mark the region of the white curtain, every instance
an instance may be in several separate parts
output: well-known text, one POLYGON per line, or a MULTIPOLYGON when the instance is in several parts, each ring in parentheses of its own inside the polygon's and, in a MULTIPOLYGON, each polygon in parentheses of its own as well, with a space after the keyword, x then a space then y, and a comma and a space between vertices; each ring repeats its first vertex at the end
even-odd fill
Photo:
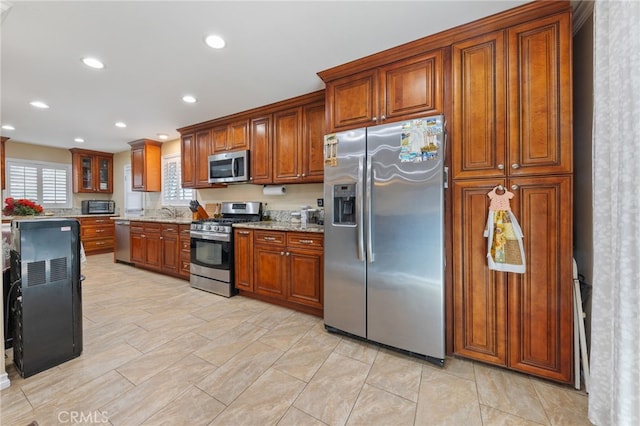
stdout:
POLYGON ((592 304, 591 377, 589 400, 589 418, 595 425, 640 425, 640 169, 640 4, 637 0, 619 1, 598 1, 594 4, 594 85, 593 202, 594 216, 593 220, 594 260, 592 304))

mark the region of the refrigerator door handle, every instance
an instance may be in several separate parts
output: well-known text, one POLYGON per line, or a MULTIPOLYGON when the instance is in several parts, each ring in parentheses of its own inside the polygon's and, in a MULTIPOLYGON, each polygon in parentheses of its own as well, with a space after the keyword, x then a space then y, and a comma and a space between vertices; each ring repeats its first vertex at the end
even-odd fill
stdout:
MULTIPOLYGON (((358 259, 361 261, 365 261, 364 243, 364 211, 363 213, 364 206, 362 188, 356 188, 356 207, 358 211, 357 227, 358 239, 358 259)), ((358 176, 362 177, 364 173, 364 167, 363 163, 364 159, 362 157, 359 159, 358 170, 358 176)))
POLYGON ((366 241, 367 239, 367 257, 368 263, 373 263, 375 259, 374 258, 372 236, 372 212, 373 208, 372 191, 372 159, 370 156, 367 160, 366 172, 366 176, 365 180, 366 184, 367 218, 366 222, 367 230, 366 241))

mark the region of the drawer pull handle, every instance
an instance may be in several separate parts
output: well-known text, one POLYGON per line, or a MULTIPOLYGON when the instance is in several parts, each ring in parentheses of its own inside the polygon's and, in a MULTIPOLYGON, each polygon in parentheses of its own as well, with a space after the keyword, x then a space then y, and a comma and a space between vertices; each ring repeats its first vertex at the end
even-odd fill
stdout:
POLYGON ((96 245, 103 245, 107 243, 104 242, 96 242, 96 245))
POLYGON ((298 241, 302 244, 312 244, 315 242, 312 240, 308 240, 306 239, 302 240, 302 239, 298 241))
POLYGON ((105 230, 103 229, 98 229, 94 232, 98 233, 105 232, 105 230))
POLYGON ((265 235, 264 240, 269 241, 274 241, 277 239, 274 237, 270 237, 266 236, 265 235))
POLYGON ((247 231, 239 231, 237 232, 241 235, 249 235, 249 232, 247 231))

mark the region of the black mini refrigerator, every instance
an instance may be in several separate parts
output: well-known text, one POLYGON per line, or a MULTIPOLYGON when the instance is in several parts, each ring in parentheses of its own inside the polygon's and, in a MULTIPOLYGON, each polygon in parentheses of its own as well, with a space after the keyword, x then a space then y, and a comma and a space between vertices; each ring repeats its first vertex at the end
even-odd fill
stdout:
POLYGON ((12 289, 10 297, 10 313, 13 317, 13 346, 14 364, 24 378, 28 377, 79 356, 82 351, 82 318, 79 223, 76 219, 48 219, 12 220, 11 277, 12 289))

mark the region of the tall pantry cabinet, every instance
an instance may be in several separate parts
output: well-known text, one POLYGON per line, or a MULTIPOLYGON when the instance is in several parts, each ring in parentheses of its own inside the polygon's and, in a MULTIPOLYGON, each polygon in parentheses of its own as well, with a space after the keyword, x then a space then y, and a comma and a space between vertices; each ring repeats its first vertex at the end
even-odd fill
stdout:
POLYGON ((572 189, 571 11, 562 12, 473 37, 454 43, 451 50, 453 103, 450 123, 451 163, 452 230, 454 349, 455 354, 563 382, 571 382, 572 330, 572 189), (511 207, 523 230, 527 270, 525 274, 490 271, 486 265, 487 241, 484 235, 489 201, 486 193, 499 185, 514 193, 511 207))

